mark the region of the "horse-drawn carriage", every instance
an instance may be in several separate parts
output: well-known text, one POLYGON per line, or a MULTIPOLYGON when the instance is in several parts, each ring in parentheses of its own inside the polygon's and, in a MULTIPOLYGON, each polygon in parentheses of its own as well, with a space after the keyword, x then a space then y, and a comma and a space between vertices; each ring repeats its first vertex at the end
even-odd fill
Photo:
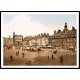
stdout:
POLYGON ((57 49, 53 50, 53 53, 56 54, 57 53, 57 49))

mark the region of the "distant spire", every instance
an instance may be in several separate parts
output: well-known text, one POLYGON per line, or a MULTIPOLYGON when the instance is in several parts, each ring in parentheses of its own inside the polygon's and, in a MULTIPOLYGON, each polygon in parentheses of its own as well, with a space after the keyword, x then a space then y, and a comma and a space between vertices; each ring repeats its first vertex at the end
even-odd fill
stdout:
POLYGON ((67 23, 65 22, 64 30, 65 29, 67 29, 67 23))
POLYGON ((15 32, 13 30, 13 35, 15 35, 15 32))
POLYGON ((65 25, 67 25, 67 22, 65 22, 65 25))

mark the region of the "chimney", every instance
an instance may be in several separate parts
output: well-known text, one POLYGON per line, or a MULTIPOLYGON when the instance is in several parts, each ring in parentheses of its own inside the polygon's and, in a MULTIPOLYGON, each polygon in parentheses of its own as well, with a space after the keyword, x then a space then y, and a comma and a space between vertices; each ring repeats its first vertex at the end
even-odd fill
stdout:
POLYGON ((54 32, 55 35, 56 31, 56 29, 54 32))
POLYGON ((58 30, 57 33, 60 33, 61 31, 62 30, 58 30))
POLYGON ((76 29, 74 28, 76 27, 72 26, 72 31, 76 29))

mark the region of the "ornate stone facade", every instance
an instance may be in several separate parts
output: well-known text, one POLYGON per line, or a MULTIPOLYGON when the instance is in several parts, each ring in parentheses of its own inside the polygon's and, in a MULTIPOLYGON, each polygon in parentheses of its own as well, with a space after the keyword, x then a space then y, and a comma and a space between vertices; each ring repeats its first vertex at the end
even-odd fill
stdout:
POLYGON ((64 31, 59 30, 56 32, 55 30, 53 35, 49 37, 49 45, 50 45, 55 48, 56 48, 59 47, 57 48, 67 49, 72 48, 76 48, 76 34, 77 36, 76 32, 77 30, 73 27, 72 26, 72 30, 67 29, 67 24, 66 22, 63 30, 64 31))

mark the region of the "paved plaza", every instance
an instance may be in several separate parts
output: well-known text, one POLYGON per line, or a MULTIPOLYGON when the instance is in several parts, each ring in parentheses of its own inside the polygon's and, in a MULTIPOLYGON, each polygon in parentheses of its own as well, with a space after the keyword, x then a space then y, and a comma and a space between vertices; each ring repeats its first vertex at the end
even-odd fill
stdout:
POLYGON ((3 55, 4 59, 3 57, 4 61, 4 65, 6 66, 9 65, 7 66, 11 65, 9 66, 13 65, 17 66, 20 65, 18 66, 22 65, 21 66, 36 65, 46 65, 44 66, 49 65, 54 65, 52 66, 57 65, 76 65, 76 53, 71 52, 73 51, 67 50, 62 50, 62 49, 57 51, 57 52, 55 55, 54 53, 50 54, 49 51, 50 53, 50 49, 41 49, 43 50, 39 52, 37 51, 33 51, 35 52, 31 51, 26 50, 26 51, 19 50, 19 54, 17 57, 16 52, 18 52, 18 49, 14 50, 10 49, 11 50, 5 50, 4 53, 4 57, 3 55), (63 58, 63 63, 60 63, 60 56, 64 57, 63 58), (13 57, 12 61, 10 57, 11 56, 13 57), (52 60, 51 56, 53 54, 53 58, 52 60), (23 55, 24 52, 24 57, 23 55), (48 57, 49 55, 49 59, 48 57))

